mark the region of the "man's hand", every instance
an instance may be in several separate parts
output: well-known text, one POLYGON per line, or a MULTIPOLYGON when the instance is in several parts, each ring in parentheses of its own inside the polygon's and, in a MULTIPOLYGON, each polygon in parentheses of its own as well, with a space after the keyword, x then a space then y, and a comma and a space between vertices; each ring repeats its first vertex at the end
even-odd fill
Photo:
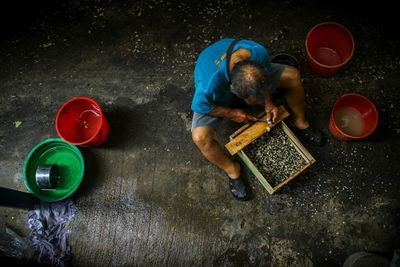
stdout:
POLYGON ((273 123, 278 119, 279 113, 278 107, 275 106, 270 95, 267 95, 265 98, 264 106, 267 117, 267 120, 272 123, 273 123))
POLYGON ((272 104, 269 105, 265 105, 265 111, 267 116, 267 120, 273 123, 278 119, 279 113, 279 108, 272 104))
POLYGON ((255 117, 250 115, 246 113, 241 109, 232 109, 229 119, 230 119, 236 122, 241 123, 247 123, 250 121, 256 121, 256 119, 255 117))

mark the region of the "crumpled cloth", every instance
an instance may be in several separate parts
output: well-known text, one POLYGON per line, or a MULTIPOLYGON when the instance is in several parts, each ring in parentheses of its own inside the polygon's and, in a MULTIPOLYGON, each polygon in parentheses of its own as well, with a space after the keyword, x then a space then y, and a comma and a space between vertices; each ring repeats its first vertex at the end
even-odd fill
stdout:
POLYGON ((76 205, 69 199, 68 199, 52 203, 41 202, 35 206, 35 209, 28 212, 28 226, 31 230, 30 238, 32 245, 35 249, 37 254, 39 263, 41 263, 52 266, 63 267, 66 265, 71 258, 71 250, 67 240, 68 231, 67 231, 66 226, 68 223, 74 216, 77 210, 76 205))

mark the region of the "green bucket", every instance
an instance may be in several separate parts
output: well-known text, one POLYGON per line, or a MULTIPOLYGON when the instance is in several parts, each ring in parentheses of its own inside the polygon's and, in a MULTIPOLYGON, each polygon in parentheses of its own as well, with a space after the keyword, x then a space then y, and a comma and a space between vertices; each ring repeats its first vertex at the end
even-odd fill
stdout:
POLYGON ((25 160, 23 176, 27 189, 42 201, 53 202, 61 200, 73 194, 80 184, 83 178, 84 172, 84 161, 81 153, 77 147, 67 143, 59 138, 51 138, 43 141, 36 145, 30 152, 25 160), (59 183, 56 189, 48 190, 40 189, 36 182, 35 176, 38 165, 49 165, 51 164, 57 164, 59 169, 59 174, 60 178, 59 183))

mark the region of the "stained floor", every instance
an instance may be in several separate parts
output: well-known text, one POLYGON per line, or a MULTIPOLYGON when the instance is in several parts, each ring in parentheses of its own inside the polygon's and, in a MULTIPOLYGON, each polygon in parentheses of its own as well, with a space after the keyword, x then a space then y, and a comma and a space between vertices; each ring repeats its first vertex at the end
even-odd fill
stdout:
MULTIPOLYGON (((400 117, 398 112, 400 100, 400 66, 399 43, 388 28, 393 14, 389 5, 366 4, 349 6, 343 1, 333 1, 322 4, 317 1, 193 1, 173 2, 166 0, 147 1, 45 1, 41 7, 31 3, 4 12, 2 19, 3 37, 0 42, 0 186, 26 191, 22 178, 23 162, 29 151, 40 141, 57 135, 54 125, 56 112, 63 102, 77 95, 91 96, 100 102, 111 125, 111 136, 101 148, 82 148, 86 165, 85 179, 73 198, 79 211, 69 226, 73 257, 72 266, 271 266, 316 266, 341 266, 346 258, 354 252, 367 250, 390 256, 395 248, 400 248, 400 157, 399 153, 400 117), (209 44, 225 37, 239 37, 257 40, 270 49, 272 55, 283 52, 295 55, 300 60, 307 96, 306 108, 309 119, 326 133, 329 142, 322 148, 306 146, 318 162, 271 197, 247 169, 246 175, 253 192, 252 200, 244 203, 234 200, 228 191, 225 175, 202 157, 192 142, 190 132, 191 116, 190 105, 193 92, 193 69, 197 55, 209 44), (310 71, 306 61, 304 42, 308 30, 321 21, 336 21, 344 25, 353 33, 356 43, 356 51, 350 63, 333 77, 323 78, 310 71), (354 142, 345 142, 332 138, 328 129, 330 111, 336 99, 346 92, 357 92, 371 98, 378 108, 380 119, 378 130, 369 138, 354 142)), ((28 234, 25 224, 25 211, 1 207, 0 220, 23 235, 28 234)), ((217 135, 222 144, 241 125, 225 122, 217 135)))

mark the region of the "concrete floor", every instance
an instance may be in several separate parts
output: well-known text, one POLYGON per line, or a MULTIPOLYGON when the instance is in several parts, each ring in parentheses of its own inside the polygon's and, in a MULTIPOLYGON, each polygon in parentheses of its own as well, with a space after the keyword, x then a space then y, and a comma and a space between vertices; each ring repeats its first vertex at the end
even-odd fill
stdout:
MULTIPOLYGON (((17 17, 11 16, 0 43, 0 186, 26 191, 22 178, 23 162, 30 149, 41 140, 57 136, 54 125, 56 112, 63 102, 77 95, 88 95, 101 103, 111 124, 111 136, 104 146, 94 149, 82 148, 87 168, 83 183, 74 197, 79 211, 69 226, 73 257, 72 266, 270 266, 271 260, 274 266, 341 266, 348 255, 361 250, 375 251, 390 256, 393 250, 400 247, 400 167, 399 163, 400 107, 400 68, 399 43, 383 30, 387 18, 382 8, 380 16, 368 16, 377 10, 348 7, 340 1, 338 6, 329 3, 319 4, 315 1, 267 1, 263 3, 232 0, 172 3, 166 0, 156 0, 147 2, 127 2, 73 1, 62 4, 54 2, 45 7, 33 7, 16 27, 17 17), (231 36, 254 39, 266 45, 273 54, 284 52, 294 54, 301 62, 307 94, 307 112, 310 120, 323 130, 329 141, 324 148, 307 147, 318 163, 291 182, 284 190, 270 196, 250 172, 245 171, 253 193, 253 200, 244 203, 234 200, 229 193, 225 175, 203 158, 191 141, 190 129, 191 117, 190 105, 193 92, 193 69, 197 54, 209 44, 221 38, 231 36), (304 42, 307 32, 313 25, 326 20, 341 22, 353 33, 357 47, 352 61, 334 77, 322 78, 309 71, 306 61, 304 42), (380 113, 379 129, 371 137, 361 141, 347 143, 332 138, 327 127, 331 108, 335 100, 345 92, 358 92, 373 100, 380 113), (15 128, 15 121, 22 121, 22 126, 15 128)), ((0 207, 0 220, 22 234, 28 234, 25 224, 25 211, 0 207)), ((239 125, 226 122, 217 138, 224 144, 239 125)))

